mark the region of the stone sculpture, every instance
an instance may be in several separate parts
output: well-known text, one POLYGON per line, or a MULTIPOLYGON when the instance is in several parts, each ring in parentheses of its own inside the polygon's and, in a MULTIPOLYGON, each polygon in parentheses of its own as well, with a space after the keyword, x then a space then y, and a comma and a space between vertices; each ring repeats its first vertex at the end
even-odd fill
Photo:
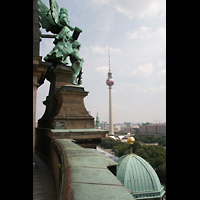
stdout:
POLYGON ((53 49, 44 57, 44 60, 48 62, 52 62, 52 63, 54 67, 58 64, 65 65, 69 64, 68 59, 69 55, 72 65, 71 67, 73 72, 72 79, 72 84, 76 85, 80 85, 82 83, 81 78, 82 73, 81 70, 83 62, 83 61, 82 57, 81 59, 78 52, 80 48, 81 44, 77 40, 79 36, 79 35, 82 31, 80 28, 76 27, 74 28, 70 26, 70 22, 68 19, 68 10, 65 8, 61 8, 59 14, 58 12, 58 8, 59 8, 58 4, 56 0, 49 0, 50 8, 44 3, 40 0, 38 1, 39 9, 40 20, 42 27, 42 28, 46 29, 47 33, 49 31, 55 34, 57 34, 54 41, 53 42, 55 45, 53 49), (79 77, 78 84, 76 80, 78 76, 79 77), (74 31, 73 33, 71 32, 74 31))

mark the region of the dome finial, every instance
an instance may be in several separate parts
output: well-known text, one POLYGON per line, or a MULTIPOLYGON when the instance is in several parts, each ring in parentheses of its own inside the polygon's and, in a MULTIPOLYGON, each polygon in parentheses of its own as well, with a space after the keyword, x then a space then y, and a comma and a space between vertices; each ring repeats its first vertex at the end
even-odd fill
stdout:
POLYGON ((134 144, 135 140, 135 138, 133 137, 129 137, 127 141, 129 144, 134 144))
POLYGON ((133 137, 129 137, 127 141, 131 146, 131 155, 133 152, 133 148, 132 147, 135 141, 135 138, 133 137))

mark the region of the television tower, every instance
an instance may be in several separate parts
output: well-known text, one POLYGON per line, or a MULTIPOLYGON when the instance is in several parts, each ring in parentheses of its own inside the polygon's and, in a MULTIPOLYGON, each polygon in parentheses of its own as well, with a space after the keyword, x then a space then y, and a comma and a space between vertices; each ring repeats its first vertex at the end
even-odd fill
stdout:
POLYGON ((114 80, 113 80, 111 71, 110 70, 110 47, 108 47, 108 53, 109 61, 109 65, 108 80, 107 78, 106 83, 109 87, 109 135, 114 135, 113 120, 112 105, 112 85, 114 84, 114 80))

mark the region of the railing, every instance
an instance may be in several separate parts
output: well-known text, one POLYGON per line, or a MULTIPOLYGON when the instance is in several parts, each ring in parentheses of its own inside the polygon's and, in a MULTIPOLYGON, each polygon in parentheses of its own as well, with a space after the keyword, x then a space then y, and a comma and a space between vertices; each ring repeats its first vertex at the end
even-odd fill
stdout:
POLYGON ((84 148, 72 142, 71 139, 54 139, 53 135, 50 129, 36 129, 36 151, 46 159, 50 166, 54 177, 58 199, 60 200, 85 199, 90 199, 91 195, 97 199, 101 196, 104 199, 108 199, 112 193, 113 198, 117 198, 119 197, 122 199, 133 200, 135 199, 127 190, 115 176, 116 174, 116 165, 118 164, 111 159, 98 152, 94 149, 90 148, 84 148), (84 191, 89 191, 88 193, 84 191))

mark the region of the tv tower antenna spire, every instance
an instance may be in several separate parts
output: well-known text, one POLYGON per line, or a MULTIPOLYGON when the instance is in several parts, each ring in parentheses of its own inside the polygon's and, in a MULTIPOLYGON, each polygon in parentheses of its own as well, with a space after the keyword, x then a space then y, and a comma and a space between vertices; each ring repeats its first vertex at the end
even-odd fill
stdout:
POLYGON ((110 71, 110 47, 108 45, 108 52, 109 64, 109 73, 110 71))
POLYGON ((109 87, 109 135, 114 135, 113 119, 112 104, 112 87, 114 83, 114 81, 112 77, 112 74, 110 70, 110 48, 108 45, 108 51, 109 65, 108 80, 107 78, 106 83, 109 87))

